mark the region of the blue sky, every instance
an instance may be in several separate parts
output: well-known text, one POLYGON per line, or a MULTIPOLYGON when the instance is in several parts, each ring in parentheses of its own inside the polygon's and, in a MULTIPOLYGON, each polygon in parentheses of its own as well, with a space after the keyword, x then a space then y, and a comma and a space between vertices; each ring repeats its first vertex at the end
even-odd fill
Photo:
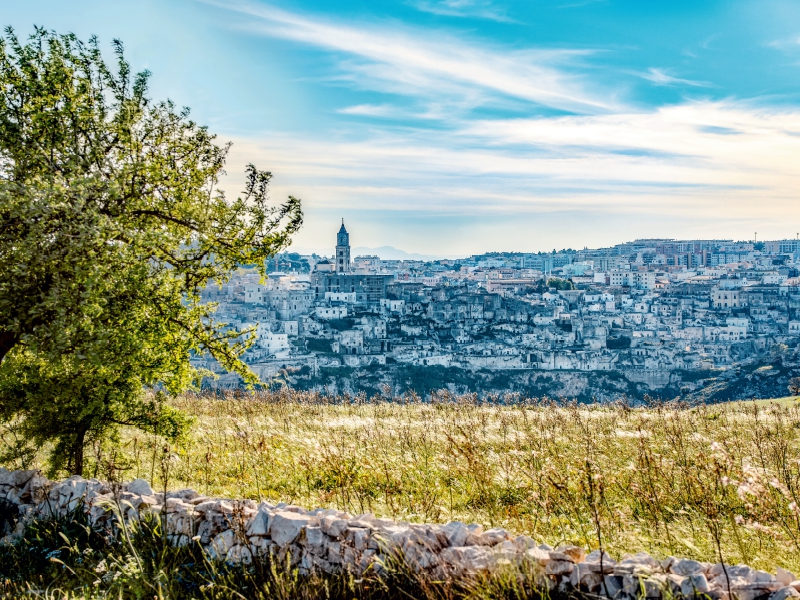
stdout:
POLYGON ((233 144, 225 187, 233 194, 241 188, 243 167, 249 161, 274 172, 273 198, 296 195, 305 202, 306 223, 295 244, 299 249, 332 247, 339 218, 345 218, 354 246, 395 246, 411 252, 456 255, 493 250, 531 251, 610 244, 637 237, 719 237, 740 239, 793 237, 800 229, 800 3, 796 1, 652 1, 578 0, 510 2, 499 0, 314 1, 310 0, 26 1, 1 0, 3 22, 27 35, 35 24, 85 37, 95 33, 106 46, 112 38, 122 38, 134 70, 152 70, 151 96, 191 107, 193 117, 233 144))

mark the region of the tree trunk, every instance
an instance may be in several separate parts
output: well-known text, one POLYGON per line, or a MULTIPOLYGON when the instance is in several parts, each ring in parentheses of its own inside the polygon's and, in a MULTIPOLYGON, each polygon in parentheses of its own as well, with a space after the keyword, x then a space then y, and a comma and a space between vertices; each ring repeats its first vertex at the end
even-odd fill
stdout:
POLYGON ((84 449, 86 430, 80 429, 76 434, 75 443, 73 449, 72 465, 73 467, 73 475, 83 476, 84 464, 84 449))
POLYGON ((16 344, 18 340, 17 335, 11 332, 5 331, 0 331, 0 363, 5 356, 16 344))

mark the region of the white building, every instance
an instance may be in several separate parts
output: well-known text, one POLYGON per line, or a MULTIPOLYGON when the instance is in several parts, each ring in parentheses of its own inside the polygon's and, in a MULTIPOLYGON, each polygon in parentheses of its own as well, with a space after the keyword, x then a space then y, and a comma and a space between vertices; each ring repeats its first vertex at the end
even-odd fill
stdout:
POLYGON ((320 307, 316 307, 315 313, 317 317, 325 320, 332 319, 338 319, 347 317, 348 312, 346 306, 342 305, 343 306, 320 307))
POLYGON ((380 306, 392 312, 403 312, 405 308, 405 301, 403 300, 384 299, 380 299, 380 306))
POLYGON ((328 301, 351 303, 352 304, 356 302, 356 292, 325 292, 325 300, 328 301))

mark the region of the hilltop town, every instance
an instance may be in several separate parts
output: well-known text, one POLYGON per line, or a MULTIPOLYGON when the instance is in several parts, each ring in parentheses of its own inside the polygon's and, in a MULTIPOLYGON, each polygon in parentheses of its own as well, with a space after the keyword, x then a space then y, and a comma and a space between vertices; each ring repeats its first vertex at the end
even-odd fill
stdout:
MULTIPOLYGON (((514 371, 607 373, 652 392, 676 383, 675 373, 717 374, 751 365, 761 366, 776 358, 791 364, 800 334, 799 241, 735 242, 731 240, 640 239, 606 248, 530 253, 491 253, 458 260, 413 261, 383 260, 376 256, 350 256, 349 234, 342 222, 332 257, 282 253, 269 262, 269 278, 263 282, 255 269, 243 269, 225 285, 207 287, 202 300, 218 303, 217 318, 235 328, 255 330, 256 342, 243 358, 265 382, 281 373, 313 379, 324 372, 330 381, 360 368, 386 366, 440 367, 471 372, 514 371)), ((197 357, 193 364, 220 372, 213 360, 197 357)), ((236 379, 222 376, 221 384, 234 385, 236 379)))

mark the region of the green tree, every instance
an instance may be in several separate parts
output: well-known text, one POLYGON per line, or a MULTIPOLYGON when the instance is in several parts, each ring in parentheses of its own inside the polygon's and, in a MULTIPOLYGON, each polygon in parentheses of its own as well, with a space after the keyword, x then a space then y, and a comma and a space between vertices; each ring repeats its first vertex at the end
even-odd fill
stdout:
POLYGON ((197 383, 201 374, 190 365, 192 355, 206 353, 250 382, 257 380, 239 357, 253 341, 252 332, 230 328, 214 319, 215 305, 201 303, 200 291, 208 284, 223 284, 241 264, 257 265, 263 276, 265 261, 286 246, 303 221, 300 201, 292 197, 276 206, 267 198, 271 174, 248 165, 244 195, 230 201, 218 187, 230 145, 216 145, 214 135, 189 119, 189 109, 177 110, 170 101, 154 103, 147 96, 148 71, 132 75, 120 42, 115 41, 116 68, 105 63, 95 37, 85 44, 72 35, 59 35, 39 29, 23 44, 9 28, 0 46, 0 418, 27 426, 31 439, 54 439, 61 450, 70 449, 73 472, 81 472, 85 436, 100 435, 116 424, 152 425, 161 419, 141 389, 158 387, 173 393, 197 383), (72 387, 73 395, 64 406, 56 402, 58 386, 72 387), (37 402, 51 402, 50 416, 45 416, 37 402))
POLYGON ((550 278, 547 282, 547 286, 559 290, 571 290, 575 289, 574 283, 571 280, 558 278, 550 278))

